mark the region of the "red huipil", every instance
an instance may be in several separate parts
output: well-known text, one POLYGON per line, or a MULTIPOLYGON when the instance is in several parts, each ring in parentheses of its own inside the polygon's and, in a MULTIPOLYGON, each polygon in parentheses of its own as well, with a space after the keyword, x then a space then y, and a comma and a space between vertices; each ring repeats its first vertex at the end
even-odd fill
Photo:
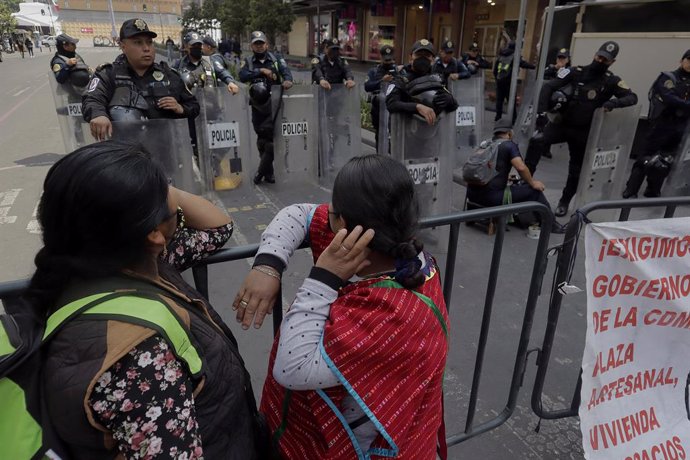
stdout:
MULTIPOLYGON (((390 277, 381 277, 359 281, 341 288, 337 299, 331 306, 321 345, 321 354, 341 382, 341 386, 315 391, 292 391, 280 386, 272 376, 279 336, 275 339, 269 361, 269 371, 263 390, 261 410, 266 416, 283 458, 325 460, 365 458, 393 458, 415 460, 436 459, 437 439, 442 439, 442 382, 447 353, 447 330, 448 318, 438 273, 432 258, 427 258, 427 281, 414 291, 403 288, 390 277), (349 393, 380 432, 367 452, 362 452, 341 411, 343 398, 349 393)), ((309 238, 315 261, 334 237, 329 227, 327 204, 317 207, 309 227, 309 238)))

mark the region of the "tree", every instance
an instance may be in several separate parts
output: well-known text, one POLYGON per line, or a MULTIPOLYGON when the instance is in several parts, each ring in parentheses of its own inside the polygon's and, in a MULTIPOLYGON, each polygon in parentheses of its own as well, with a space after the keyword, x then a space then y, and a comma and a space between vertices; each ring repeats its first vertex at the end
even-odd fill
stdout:
POLYGON ((248 8, 246 0, 220 0, 218 9, 215 17, 220 21, 223 32, 231 36, 235 36, 239 38, 243 36, 246 30, 247 25, 250 21, 250 8, 248 8))
POLYGON ((11 33, 17 26, 17 22, 15 18, 11 16, 12 11, 10 9, 6 4, 0 2, 0 35, 7 33, 11 33))
POLYGON ((20 11, 19 4, 22 0, 0 0, 0 11, 2 11, 4 6, 8 8, 10 12, 16 12, 20 11))
POLYGON ((195 30, 196 31, 207 29, 209 28, 209 22, 202 8, 196 2, 192 2, 183 13, 182 18, 182 25, 183 31, 195 30))
POLYGON ((276 35, 279 33, 289 33, 292 29, 292 25, 296 18, 293 12, 292 5, 281 0, 250 0, 250 25, 253 30, 262 30, 266 35, 271 44, 275 44, 276 35))

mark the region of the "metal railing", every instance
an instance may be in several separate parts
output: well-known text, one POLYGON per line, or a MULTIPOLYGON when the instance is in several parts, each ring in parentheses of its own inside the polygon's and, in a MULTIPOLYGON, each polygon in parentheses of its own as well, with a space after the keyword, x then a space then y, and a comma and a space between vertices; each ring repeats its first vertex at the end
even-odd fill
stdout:
MULTIPOLYGON (((509 419, 515 409, 526 366, 528 354, 528 345, 537 303, 546 266, 548 246, 553 217, 551 212, 545 205, 535 202, 529 202, 471 210, 448 215, 426 218, 421 221, 421 228, 449 226, 445 268, 443 272, 443 294, 450 313, 451 302, 458 251, 458 238, 461 224, 488 219, 494 219, 497 230, 495 235, 484 303, 482 319, 464 431, 448 437, 448 446, 455 445, 499 426, 509 419), (542 223, 542 229, 535 253, 527 299, 524 308, 524 313, 507 400, 503 409, 496 417, 478 424, 474 424, 485 353, 488 340, 498 276, 504 244, 507 220, 515 214, 522 214, 532 212, 538 214, 542 223)), ((255 244, 220 251, 204 260, 192 270, 196 289, 208 298, 209 291, 208 272, 208 265, 254 257, 259 246, 255 244)), ((28 280, 0 283, 0 300, 19 295, 28 285, 28 280)), ((279 296, 273 311, 273 322, 274 332, 278 330, 282 317, 283 310, 279 296)))

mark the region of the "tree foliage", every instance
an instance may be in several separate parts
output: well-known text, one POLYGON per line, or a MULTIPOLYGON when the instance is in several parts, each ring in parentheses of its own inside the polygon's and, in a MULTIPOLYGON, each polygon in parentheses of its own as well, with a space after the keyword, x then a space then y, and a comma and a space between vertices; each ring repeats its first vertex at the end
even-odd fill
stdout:
POLYGON ((4 1, 0 5, 0 35, 4 33, 11 33, 17 26, 17 22, 15 18, 11 16, 12 11, 9 7, 4 1))
POLYGON ((23 0, 0 0, 0 11, 4 11, 4 7, 8 8, 10 12, 17 12, 20 10, 19 3, 23 0))
POLYGON ((267 35, 268 39, 271 43, 276 43, 275 38, 278 33, 289 33, 292 29, 292 25, 296 18, 293 12, 291 4, 283 2, 283 0, 250 0, 250 7, 251 16, 250 23, 252 30, 261 30, 267 35))

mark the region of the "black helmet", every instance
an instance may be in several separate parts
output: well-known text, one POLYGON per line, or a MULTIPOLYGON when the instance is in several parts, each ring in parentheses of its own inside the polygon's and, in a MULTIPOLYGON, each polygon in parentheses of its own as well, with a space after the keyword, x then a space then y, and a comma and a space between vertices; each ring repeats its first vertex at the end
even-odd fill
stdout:
POLYGON ((472 64, 467 64, 467 67, 471 74, 473 75, 477 73, 478 69, 476 65, 472 64))
POLYGON ((132 107, 117 106, 113 106, 109 108, 109 112, 111 121, 115 122, 130 121, 140 121, 148 119, 140 109, 132 107))
POLYGON ((88 70, 84 69, 76 69, 70 73, 69 78, 70 83, 75 87, 81 88, 85 88, 88 84, 90 79, 90 75, 88 70))
POLYGON ((549 111, 553 113, 561 112, 565 111, 572 96, 572 86, 566 84, 566 86, 555 91, 552 94, 549 105, 549 111))
POLYGON ((180 77, 187 89, 192 90, 196 85, 197 87, 197 79, 195 75, 191 72, 189 71, 184 71, 180 73, 180 77))
POLYGON ((252 84, 249 90, 249 95, 251 100, 253 104, 259 105, 263 105, 270 99, 271 95, 270 89, 268 87, 264 82, 257 82, 252 84))

